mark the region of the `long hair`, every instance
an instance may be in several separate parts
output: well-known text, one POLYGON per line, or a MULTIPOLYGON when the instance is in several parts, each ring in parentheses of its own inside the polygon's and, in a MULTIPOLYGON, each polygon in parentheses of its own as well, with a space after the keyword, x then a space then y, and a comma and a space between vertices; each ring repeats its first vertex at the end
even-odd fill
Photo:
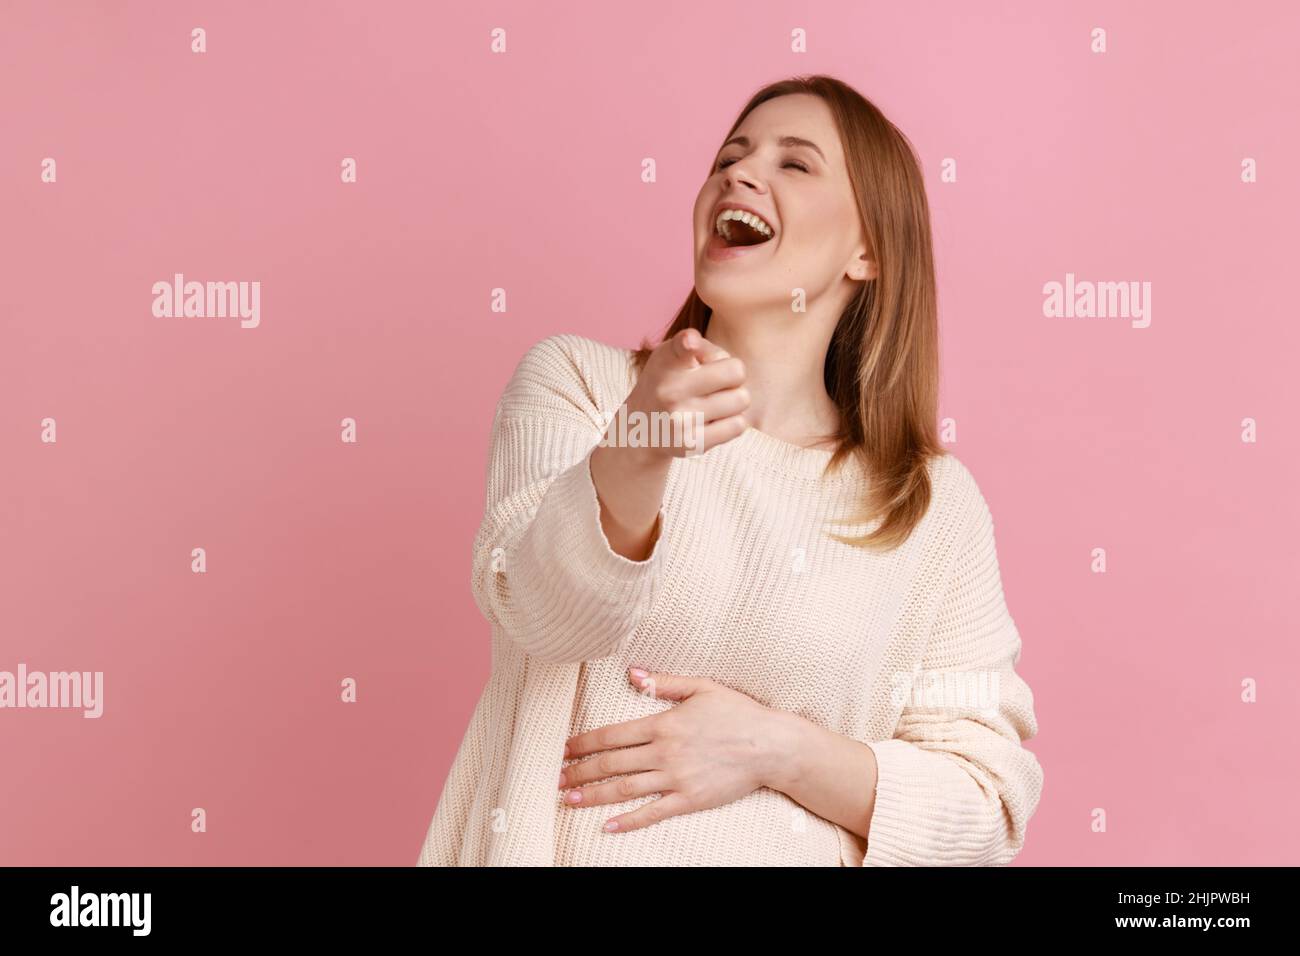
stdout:
MULTIPOLYGON (((865 281, 841 315, 830 339, 824 366, 825 388, 839 411, 840 426, 827 472, 838 469, 856 454, 870 476, 868 493, 856 521, 882 520, 864 537, 831 536, 848 544, 888 550, 904 542, 925 513, 932 497, 927 460, 947 453, 938 439, 938 341, 937 298, 929 209, 920 166, 910 141, 879 109, 850 86, 828 75, 797 76, 768 85, 754 94, 722 141, 729 139, 751 111, 768 99, 802 92, 819 96, 828 104, 844 148, 848 172, 867 239, 878 265, 877 277, 865 281)), ((661 342, 690 327, 705 335, 712 311, 693 290, 661 338, 661 342)), ((644 340, 634 355, 638 368, 643 367, 654 347, 644 340)))

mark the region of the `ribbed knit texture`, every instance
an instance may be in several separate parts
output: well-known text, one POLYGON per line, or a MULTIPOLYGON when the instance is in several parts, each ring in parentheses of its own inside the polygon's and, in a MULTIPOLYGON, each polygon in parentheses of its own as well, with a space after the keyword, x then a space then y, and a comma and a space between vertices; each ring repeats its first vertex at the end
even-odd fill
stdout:
POLYGON ((588 460, 611 413, 625 400, 637 377, 631 352, 570 334, 541 340, 527 352, 502 395, 493 427, 485 515, 473 547, 472 594, 492 628, 492 671, 454 759, 417 865, 1001 865, 1018 853, 1043 785, 1042 767, 1022 742, 1037 733, 1031 691, 1015 670, 1022 643, 1003 596, 990 511, 970 471, 951 453, 931 460, 933 502, 903 546, 883 554, 833 541, 824 531, 859 533, 874 526, 843 523, 860 502, 868 479, 857 464, 823 477, 829 451, 803 449, 754 429, 697 457, 673 460, 660 515, 661 531, 650 558, 634 562, 611 551, 603 532, 588 460), (562 805, 557 781, 568 736, 678 706, 640 694, 626 679, 628 666, 708 678, 871 746, 879 766, 874 817, 866 840, 802 808, 782 793, 765 787, 725 806, 683 814, 625 833, 603 833, 603 821, 655 798, 584 807, 562 805), (917 670, 982 679, 996 697, 959 701, 899 692, 901 674, 918 681, 917 670))

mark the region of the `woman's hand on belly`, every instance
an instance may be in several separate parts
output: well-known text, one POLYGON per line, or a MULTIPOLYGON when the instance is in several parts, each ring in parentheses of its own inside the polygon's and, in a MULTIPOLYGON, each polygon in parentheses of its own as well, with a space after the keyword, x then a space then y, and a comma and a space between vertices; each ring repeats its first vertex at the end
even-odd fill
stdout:
POLYGON ((631 668, 628 679, 644 693, 681 703, 659 714, 595 729, 568 739, 564 757, 594 757, 563 767, 560 788, 571 788, 564 798, 565 806, 587 806, 616 803, 658 792, 663 796, 607 822, 604 829, 622 832, 641 828, 671 816, 725 805, 769 784, 781 772, 780 755, 789 751, 783 737, 791 732, 787 713, 767 708, 750 697, 710 679, 658 673, 631 668), (597 782, 621 774, 619 779, 597 782))

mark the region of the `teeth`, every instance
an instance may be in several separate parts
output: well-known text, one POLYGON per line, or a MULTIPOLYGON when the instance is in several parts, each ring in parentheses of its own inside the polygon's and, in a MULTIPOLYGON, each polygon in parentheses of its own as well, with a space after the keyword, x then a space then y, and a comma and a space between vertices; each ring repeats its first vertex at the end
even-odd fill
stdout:
POLYGON ((772 228, 761 218, 751 213, 741 210, 727 209, 720 214, 715 223, 715 229, 725 239, 730 241, 731 237, 728 223, 733 220, 741 221, 762 234, 769 237, 774 234, 772 228))

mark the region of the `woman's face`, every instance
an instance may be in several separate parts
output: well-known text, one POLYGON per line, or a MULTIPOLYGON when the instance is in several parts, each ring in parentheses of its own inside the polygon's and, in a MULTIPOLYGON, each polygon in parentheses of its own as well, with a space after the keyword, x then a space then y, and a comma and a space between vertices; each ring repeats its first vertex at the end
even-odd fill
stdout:
MULTIPOLYGON (((714 310, 744 314, 791 309, 794 289, 804 289, 807 310, 831 292, 829 307, 836 317, 857 289, 851 279, 871 278, 875 272, 866 264, 867 248, 840 140, 829 108, 819 96, 794 93, 766 101, 750 113, 715 157, 714 170, 701 188, 694 207, 695 254, 695 288, 701 299, 714 310), (718 234, 718 213, 731 203, 746 207, 770 225, 772 237, 753 245, 732 245, 718 234)), ((749 243, 763 234, 736 220, 722 225, 731 232, 731 243, 749 243)))

